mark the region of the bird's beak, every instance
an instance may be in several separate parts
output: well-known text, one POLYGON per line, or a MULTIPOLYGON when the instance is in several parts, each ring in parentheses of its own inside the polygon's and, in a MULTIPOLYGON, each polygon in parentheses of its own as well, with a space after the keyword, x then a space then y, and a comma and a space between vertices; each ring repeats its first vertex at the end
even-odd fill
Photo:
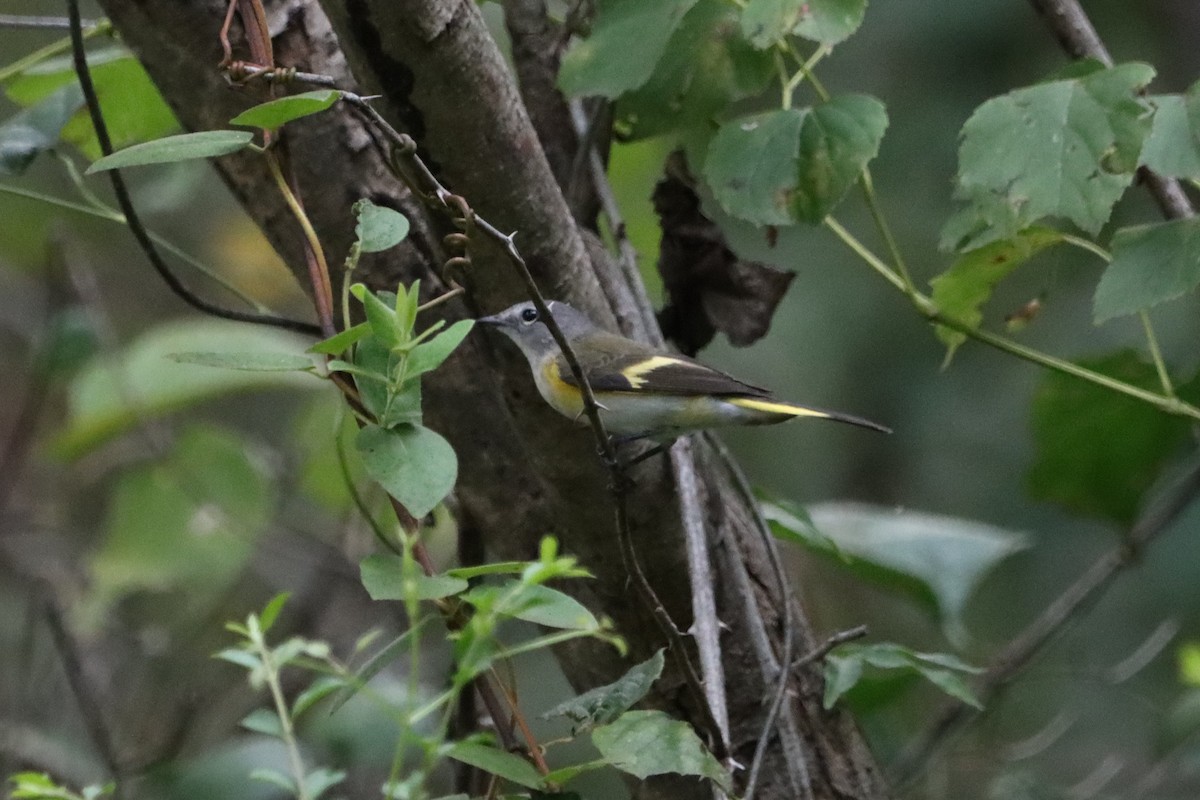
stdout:
POLYGON ((504 324, 496 314, 491 316, 481 317, 475 320, 476 324, 492 327, 499 327, 504 324))

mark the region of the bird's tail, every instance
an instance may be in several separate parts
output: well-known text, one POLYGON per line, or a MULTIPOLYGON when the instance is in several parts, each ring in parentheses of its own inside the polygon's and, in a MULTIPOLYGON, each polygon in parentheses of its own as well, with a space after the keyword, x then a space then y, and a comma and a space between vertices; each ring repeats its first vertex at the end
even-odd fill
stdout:
POLYGON ((892 433, 892 429, 857 416, 772 400, 745 397, 729 398, 729 403, 748 409, 767 413, 784 415, 792 417, 808 417, 828 419, 868 428, 885 433, 892 433))

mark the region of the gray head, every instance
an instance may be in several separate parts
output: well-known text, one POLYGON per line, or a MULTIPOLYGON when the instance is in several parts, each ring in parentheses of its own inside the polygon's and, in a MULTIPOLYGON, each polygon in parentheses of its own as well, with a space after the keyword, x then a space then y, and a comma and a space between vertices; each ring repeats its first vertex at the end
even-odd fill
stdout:
MULTIPOLYGON (((538 363, 549 354, 558 352, 558 348, 548 328, 542 321, 535 305, 529 301, 516 304, 497 314, 477 319, 477 323, 496 328, 515 342, 531 363, 538 363)), ((571 341, 599 330, 597 326, 584 314, 567 304, 559 301, 548 301, 547 306, 566 338, 571 341)))

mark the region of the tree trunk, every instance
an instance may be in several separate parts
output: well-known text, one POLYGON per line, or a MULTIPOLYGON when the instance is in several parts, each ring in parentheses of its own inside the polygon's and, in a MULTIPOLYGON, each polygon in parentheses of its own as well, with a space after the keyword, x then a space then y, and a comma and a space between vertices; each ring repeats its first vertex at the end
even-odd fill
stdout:
MULTIPOLYGON (((630 286, 619 269, 587 242, 563 198, 514 80, 472 0, 329 0, 278 0, 267 3, 277 64, 332 76, 345 88, 382 96, 375 104, 397 128, 412 135, 439 179, 503 231, 511 231, 546 297, 567 300, 603 323, 642 338, 658 335, 644 327, 648 309, 636 306, 642 288, 630 286)), ((456 497, 462 524, 478 530, 490 552, 504 559, 530 559, 542 535, 552 533, 598 577, 569 587, 595 613, 610 616, 639 659, 665 644, 647 608, 631 598, 614 528, 613 499, 590 432, 557 416, 537 395, 523 360, 510 348, 477 334, 446 365, 425 380, 425 423, 449 438, 461 461, 456 497)), ((774 690, 782 636, 781 595, 751 510, 716 451, 698 439, 695 452, 720 619, 734 760, 748 767, 774 690)), ((361 115, 341 105, 287 127, 287 149, 307 210, 333 264, 339 264, 353 239, 352 203, 362 197, 403 210, 413 222, 413 234, 403 246, 362 260, 368 283, 381 287, 419 279, 430 297, 444 288, 442 235, 450 231, 445 220, 426 211, 392 176, 361 115)), ((224 0, 100 0, 188 131, 228 127, 228 119, 263 96, 229 89, 217 68, 224 0)), ((819 663, 794 675, 764 765, 758 798, 877 798, 886 795, 876 768, 848 714, 822 710, 819 663)), ((691 606, 679 505, 668 458, 638 465, 629 502, 636 546, 647 576, 681 631, 690 628, 691 606)), ((221 159, 221 175, 302 281, 306 273, 301 236, 260 159, 249 153, 221 159)), ((445 306, 448 318, 494 312, 524 298, 520 283, 507 262, 488 246, 472 246, 469 274, 456 276, 469 290, 465 300, 445 306)), ((564 671, 580 690, 615 679, 630 665, 609 647, 583 641, 557 651, 564 671)), ((671 660, 648 703, 703 729, 702 720, 671 660)), ((708 798, 711 790, 697 781, 667 778, 647 781, 636 793, 645 798, 708 798)), ((796 657, 816 646, 801 610, 794 608, 796 657)), ((574 135, 562 135, 555 147, 574 142, 574 135)), ((241 46, 240 26, 235 23, 232 38, 241 46)))

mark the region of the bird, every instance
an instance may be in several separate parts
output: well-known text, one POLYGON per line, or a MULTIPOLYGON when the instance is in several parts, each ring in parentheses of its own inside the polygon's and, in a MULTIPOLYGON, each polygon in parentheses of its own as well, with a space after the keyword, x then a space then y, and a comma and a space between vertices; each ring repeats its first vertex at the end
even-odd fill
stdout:
MULTIPOLYGON (((891 434, 890 428, 856 416, 787 402, 775 398, 769 390, 747 383, 692 359, 603 330, 585 314, 563 301, 549 301, 546 305, 572 349, 592 391, 607 432, 623 440, 649 439, 665 443, 690 432, 727 426, 772 424, 803 417, 828 419, 891 434)), ((559 414, 576 421, 583 421, 585 408, 580 385, 534 303, 520 302, 494 315, 477 318, 477 324, 499 331, 513 341, 527 359, 540 395, 559 414)))

